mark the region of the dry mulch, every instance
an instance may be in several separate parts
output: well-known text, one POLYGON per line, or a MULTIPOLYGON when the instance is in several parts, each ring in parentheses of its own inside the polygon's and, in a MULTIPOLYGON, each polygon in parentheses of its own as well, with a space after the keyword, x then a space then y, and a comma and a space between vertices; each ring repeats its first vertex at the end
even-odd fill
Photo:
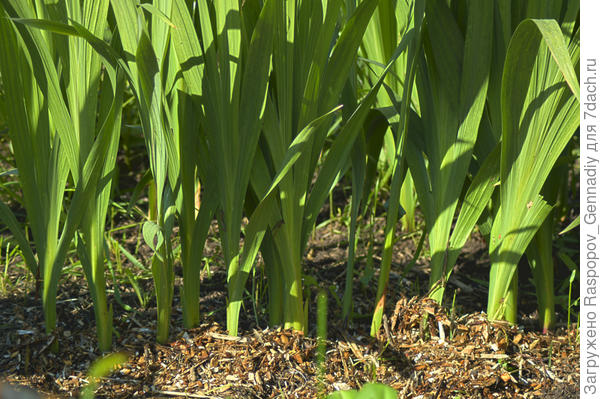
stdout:
MULTIPOLYGON (((278 329, 255 330, 238 337, 229 337, 218 323, 205 324, 196 329, 173 331, 174 339, 167 345, 155 344, 152 329, 141 326, 140 320, 120 320, 116 327, 121 333, 114 348, 129 354, 129 362, 101 382, 97 397, 123 398, 135 396, 150 397, 231 398, 313 398, 334 390, 356 388, 369 381, 383 382, 397 389, 401 398, 508 398, 519 397, 530 398, 542 396, 560 398, 578 397, 579 373, 579 348, 574 333, 543 335, 503 323, 488 322, 484 314, 471 314, 454 318, 433 301, 414 297, 398 299, 393 312, 386 317, 378 340, 358 335, 350 336, 339 326, 330 327, 330 339, 327 343, 327 359, 321 370, 315 361, 316 340, 299 333, 278 329)), ((0 375, 5 382, 30 386, 53 397, 73 397, 86 383, 86 371, 96 357, 94 331, 80 318, 67 329, 64 323, 53 337, 42 334, 38 308, 15 303, 7 307, 5 300, 0 313, 2 336, 0 344, 0 375), (54 355, 49 349, 53 339, 60 339, 60 352, 54 355)), ((77 300, 62 303, 61 312, 78 312, 77 300)))

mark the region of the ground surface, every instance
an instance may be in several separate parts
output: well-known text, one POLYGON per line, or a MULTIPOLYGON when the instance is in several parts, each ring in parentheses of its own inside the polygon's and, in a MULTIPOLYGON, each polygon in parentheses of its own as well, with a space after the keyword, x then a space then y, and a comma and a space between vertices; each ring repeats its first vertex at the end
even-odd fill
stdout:
MULTIPOLYGON (((397 389, 403 398, 465 398, 530 397, 565 398, 578 397, 579 371, 579 353, 576 332, 566 333, 564 327, 542 336, 533 318, 523 315, 520 326, 488 322, 482 312, 486 288, 476 282, 486 279, 488 261, 484 243, 477 237, 467 245, 447 289, 447 297, 456 293, 456 300, 444 309, 422 296, 427 282, 427 257, 420 259, 410 271, 404 271, 414 252, 414 239, 405 237, 397 243, 383 330, 378 339, 369 338, 369 315, 374 305, 376 276, 364 288, 358 280, 355 285, 355 321, 349 326, 342 326, 336 316, 340 313, 339 306, 330 294, 327 359, 321 370, 315 361, 314 321, 307 335, 266 327, 266 316, 259 310, 255 313, 249 295, 241 322, 243 333, 240 337, 229 337, 224 330, 225 278, 215 240, 209 240, 206 258, 212 261, 210 277, 204 272, 201 303, 204 322, 199 328, 182 330, 181 313, 176 291, 171 337, 168 345, 157 345, 154 340, 155 311, 151 300, 146 308, 141 307, 126 283, 120 287, 121 302, 133 308, 128 312, 115 302, 115 350, 129 353, 129 363, 102 381, 96 396, 109 398, 148 397, 244 398, 312 398, 333 390, 355 388, 369 381, 383 382, 397 389)), ((74 397, 86 383, 86 371, 99 354, 95 348, 93 307, 82 275, 73 270, 63 278, 58 303, 59 328, 54 336, 44 336, 41 303, 32 292, 34 285, 21 268, 10 268, 8 287, 0 299, 0 379, 10 383, 28 386, 56 397, 74 397), (56 338, 61 350, 55 355, 48 349, 56 338)), ((320 229, 312 240, 305 262, 307 272, 327 288, 341 296, 343 286, 346 248, 345 228, 342 223, 336 222, 320 229)), ((531 288, 525 282, 520 304, 523 311, 533 311, 531 288)), ((360 252, 358 269, 363 278, 366 254, 360 252)), ((143 290, 151 290, 151 280, 139 278, 143 290)), ((255 288, 260 285, 260 272, 255 279, 255 288)), ((379 259, 374 255, 375 270, 379 259)), ((123 267, 131 266, 123 259, 123 267)), ((314 310, 314 294, 310 306, 314 310)))

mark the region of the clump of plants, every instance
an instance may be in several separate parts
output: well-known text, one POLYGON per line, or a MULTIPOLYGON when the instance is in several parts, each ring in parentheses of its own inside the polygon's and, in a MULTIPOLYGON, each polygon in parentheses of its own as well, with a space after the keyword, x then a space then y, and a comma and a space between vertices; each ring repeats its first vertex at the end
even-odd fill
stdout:
POLYGON ((491 261, 487 317, 517 322, 518 263, 525 255, 534 276, 541 326, 546 331, 555 324, 555 249, 559 232, 574 215, 567 201, 572 188, 567 183, 576 173, 573 139, 579 132, 579 85, 575 71, 579 62, 579 2, 557 1, 494 2, 453 0, 374 0, 284 1, 198 0, 28 2, 5 0, 0 1, 0 110, 5 117, 19 184, 9 186, 28 215, 25 224, 19 222, 8 205, 0 202, 0 219, 12 233, 30 273, 39 280, 47 333, 56 329, 56 295, 69 250, 77 253, 93 300, 100 351, 112 349, 113 311, 106 288, 108 253, 118 239, 107 234, 107 214, 117 181, 116 161, 124 128, 142 136, 148 163, 149 209, 139 233, 152 252, 150 264, 157 310, 157 341, 169 341, 176 263, 181 262, 183 322, 187 329, 199 325, 203 251, 212 219, 218 222, 220 246, 227 271, 227 330, 235 336, 247 286, 259 254, 265 264, 267 309, 270 325, 308 331, 310 293, 304 285, 309 274, 302 260, 321 209, 340 180, 351 183, 348 260, 340 318, 351 323, 358 237, 377 208, 380 194, 386 191, 386 219, 377 293, 373 303, 371 335, 380 331, 398 221, 411 230, 419 228, 427 238, 431 267, 428 286, 430 298, 442 303, 448 281, 462 249, 475 229, 487 239, 491 261), (423 216, 424 224, 415 226, 415 212, 423 216))

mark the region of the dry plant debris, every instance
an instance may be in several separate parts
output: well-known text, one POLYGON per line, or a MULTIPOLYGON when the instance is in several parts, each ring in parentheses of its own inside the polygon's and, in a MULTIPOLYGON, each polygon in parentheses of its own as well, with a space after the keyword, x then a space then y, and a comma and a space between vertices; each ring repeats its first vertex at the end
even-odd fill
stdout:
MULTIPOLYGON (((330 328, 326 362, 321 369, 315 362, 316 340, 299 333, 280 329, 255 330, 238 337, 229 337, 218 323, 205 324, 196 329, 176 331, 169 345, 155 344, 152 329, 121 321, 118 330, 123 331, 114 348, 130 355, 130 361, 102 381, 96 396, 103 398, 154 397, 226 398, 314 398, 333 390, 357 388, 370 380, 385 383, 397 389, 401 398, 533 398, 541 396, 560 398, 577 397, 579 381, 579 349, 574 334, 546 335, 526 331, 504 323, 488 322, 484 314, 470 314, 454 319, 432 300, 415 298, 401 298, 387 319, 377 340, 355 334, 351 336, 339 325, 330 328)), ((13 302, 1 310, 0 378, 8 383, 33 387, 53 397, 75 397, 86 383, 86 370, 99 355, 95 350, 95 338, 91 320, 76 319, 62 325, 55 336, 44 336, 38 309, 13 302), (57 355, 49 352, 49 344, 58 337, 61 351, 57 355)), ((62 317, 69 310, 76 312, 76 301, 62 303, 62 317)), ((140 325, 152 325, 150 314, 140 325)))

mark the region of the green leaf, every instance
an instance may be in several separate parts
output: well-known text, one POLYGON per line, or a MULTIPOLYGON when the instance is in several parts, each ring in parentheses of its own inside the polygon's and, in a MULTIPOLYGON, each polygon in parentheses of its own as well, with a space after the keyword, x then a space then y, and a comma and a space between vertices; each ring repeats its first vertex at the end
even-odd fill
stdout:
POLYGON ((176 28, 176 27, 171 21, 168 16, 163 13, 159 8, 152 4, 144 3, 143 4, 139 4, 139 6, 158 18, 160 20, 172 28, 176 28))
MULTIPOLYGON (((424 206, 432 256, 429 286, 432 290, 430 296, 440 303, 443 298, 446 276, 453 268, 453 264, 448 263, 446 254, 454 217, 477 138, 486 100, 492 54, 492 34, 494 5, 489 2, 471 1, 466 4, 466 15, 462 17, 443 0, 427 1, 427 19, 437 22, 428 25, 428 33, 424 40, 425 57, 421 60, 423 72, 417 79, 421 116, 424 128, 423 138, 428 161, 427 171, 430 177, 431 191, 431 200, 421 200, 421 204, 431 202, 431 208, 424 206), (465 23, 464 33, 459 25, 465 23)), ((415 185, 424 184, 415 177, 415 185)), ((417 192, 426 192, 425 188, 417 188, 417 192)))
MULTIPOLYGON (((484 161, 477 174, 473 179, 466 194, 461 207, 460 212, 450 239, 448 261, 448 265, 454 265, 463 247, 470 236, 473 229, 491 198, 499 179, 500 147, 499 143, 484 161)), ((449 269, 446 276, 449 277, 450 271, 449 269)))
POLYGON ((323 165, 308 199, 305 214, 305 220, 302 235, 302 244, 306 243, 310 232, 322 205, 331 189, 339 177, 339 173, 344 165, 353 147, 347 143, 353 143, 361 129, 365 119, 376 100, 378 91, 382 84, 388 72, 395 61, 406 49, 413 38, 413 34, 410 32, 404 36, 395 53, 376 83, 365 97, 337 136, 326 156, 323 165))
POLYGON ((561 235, 565 234, 580 225, 580 216, 578 215, 567 227, 560 232, 559 231, 559 235, 561 235))
POLYGON ((536 20, 528 19, 519 24, 509 44, 503 75, 501 99, 502 109, 502 140, 500 200, 501 208, 495 218, 492 228, 490 250, 492 264, 488 302, 488 317, 505 319, 511 322, 516 322, 516 302, 517 288, 515 271, 519 260, 551 209, 538 195, 558 158, 579 124, 579 88, 571 57, 560 28, 555 20, 536 20))
POLYGON ((410 124, 411 116, 409 99, 412 98, 412 90, 416 73, 418 57, 422 43, 424 12, 425 3, 417 0, 414 11, 414 27, 402 37, 401 46, 406 39, 408 48, 405 83, 402 104, 397 104, 394 96, 387 94, 394 104, 399 116, 398 126, 400 130, 397 134, 396 151, 392 167, 392 180, 390 196, 390 205, 386 216, 385 239, 375 307, 371 325, 371 336, 376 336, 379 331, 385 306, 385 296, 391 267, 395 227, 400 213, 400 205, 399 200, 401 185, 406 173, 405 160, 405 145, 410 124))
POLYGON ((396 399, 398 394, 394 389, 386 385, 375 383, 367 383, 362 387, 360 391, 353 390, 349 391, 338 391, 328 395, 327 399, 396 399))
POLYGON ((94 399, 94 392, 97 388, 98 384, 98 380, 109 375, 116 367, 127 362, 129 358, 127 354, 119 352, 107 355, 95 361, 88 372, 88 376, 90 381, 83 389, 81 395, 82 399, 94 399))
POLYGON ((152 221, 146 221, 143 225, 142 232, 144 240, 149 247, 155 252, 156 252, 161 248, 164 243, 164 236, 161 229, 159 225, 152 221))
POLYGON ((38 276, 38 264, 35 258, 30 245, 13 213, 10 209, 4 202, 0 201, 0 220, 8 227, 14 238, 17 242, 21 250, 27 266, 33 276, 38 276))
MULTIPOLYGON (((276 210, 275 196, 276 190, 280 183, 288 174, 295 163, 303 153, 306 153, 311 137, 320 126, 331 119, 332 115, 339 110, 340 106, 311 122, 296 138, 288 149, 281 166, 268 189, 253 212, 245 229, 245 239, 241 257, 239 270, 230 277, 228 283, 230 293, 228 307, 230 316, 238 320, 241 305, 243 289, 267 229, 269 226, 273 227, 280 221, 281 217, 276 210)), ((229 330, 230 334, 237 335, 237 330, 229 330)))

